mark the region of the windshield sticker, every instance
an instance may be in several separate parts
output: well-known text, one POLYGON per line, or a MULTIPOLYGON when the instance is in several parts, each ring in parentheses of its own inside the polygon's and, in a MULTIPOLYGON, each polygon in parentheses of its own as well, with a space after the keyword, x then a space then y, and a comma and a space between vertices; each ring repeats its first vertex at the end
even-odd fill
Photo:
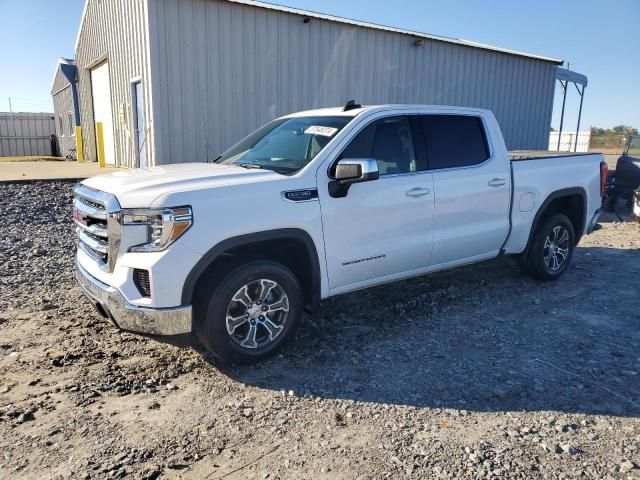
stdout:
POLYGON ((328 137, 331 137, 339 130, 336 128, 324 126, 309 126, 304 132, 305 134, 312 135, 316 135, 328 137))

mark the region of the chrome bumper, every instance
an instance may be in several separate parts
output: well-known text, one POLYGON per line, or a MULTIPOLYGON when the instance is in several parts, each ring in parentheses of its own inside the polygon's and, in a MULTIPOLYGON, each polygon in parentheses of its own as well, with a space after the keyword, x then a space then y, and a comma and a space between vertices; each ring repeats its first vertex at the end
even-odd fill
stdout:
POLYGON ((591 234, 595 229, 599 218, 602 212, 602 208, 598 208, 600 209, 597 209, 592 218, 588 226, 586 234, 591 234))
POLYGON ((123 330, 151 335, 160 335, 165 336, 192 333, 192 309, 191 305, 169 308, 145 308, 129 304, 118 289, 105 284, 89 274, 80 264, 76 261, 76 275, 78 282, 99 313, 117 327, 123 330))

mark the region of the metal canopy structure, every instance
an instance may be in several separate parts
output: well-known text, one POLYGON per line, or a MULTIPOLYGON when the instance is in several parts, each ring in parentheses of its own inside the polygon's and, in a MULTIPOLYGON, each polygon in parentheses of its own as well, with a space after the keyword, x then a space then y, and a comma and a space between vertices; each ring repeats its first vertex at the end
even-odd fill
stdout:
POLYGON ((558 144, 557 149, 559 152, 563 127, 566 100, 568 85, 569 83, 573 83, 580 97, 580 103, 576 131, 576 137, 574 147, 574 152, 577 152, 578 135, 580 124, 585 89, 588 83, 588 80, 586 76, 570 70, 558 67, 556 67, 556 72, 555 77, 560 83, 563 89, 563 98, 561 116, 558 138, 558 144))

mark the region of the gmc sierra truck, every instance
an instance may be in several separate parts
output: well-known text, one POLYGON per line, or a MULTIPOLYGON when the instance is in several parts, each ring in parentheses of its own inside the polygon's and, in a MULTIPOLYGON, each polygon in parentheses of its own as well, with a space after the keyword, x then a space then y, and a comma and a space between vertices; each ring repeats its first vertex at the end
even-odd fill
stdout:
POLYGON ((237 143, 211 163, 182 163, 116 172, 83 180, 74 189, 73 213, 78 237, 77 279, 99 313, 120 329, 152 336, 190 336, 219 358, 236 363, 252 363, 274 353, 291 337, 304 311, 313 312, 323 298, 505 255, 515 255, 525 272, 541 280, 555 280, 567 270, 579 238, 595 229, 608 170, 600 154, 509 153, 494 114, 484 109, 437 106, 393 105, 360 107, 351 101, 344 107, 301 112, 275 119, 237 143))

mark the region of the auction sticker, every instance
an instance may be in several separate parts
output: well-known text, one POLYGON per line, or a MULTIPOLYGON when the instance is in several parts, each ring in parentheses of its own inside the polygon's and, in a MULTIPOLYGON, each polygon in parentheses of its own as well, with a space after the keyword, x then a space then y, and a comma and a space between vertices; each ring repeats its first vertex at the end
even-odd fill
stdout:
POLYGON ((323 126, 309 126, 304 132, 305 134, 312 135, 317 135, 321 136, 330 137, 334 135, 339 129, 331 127, 323 126))

